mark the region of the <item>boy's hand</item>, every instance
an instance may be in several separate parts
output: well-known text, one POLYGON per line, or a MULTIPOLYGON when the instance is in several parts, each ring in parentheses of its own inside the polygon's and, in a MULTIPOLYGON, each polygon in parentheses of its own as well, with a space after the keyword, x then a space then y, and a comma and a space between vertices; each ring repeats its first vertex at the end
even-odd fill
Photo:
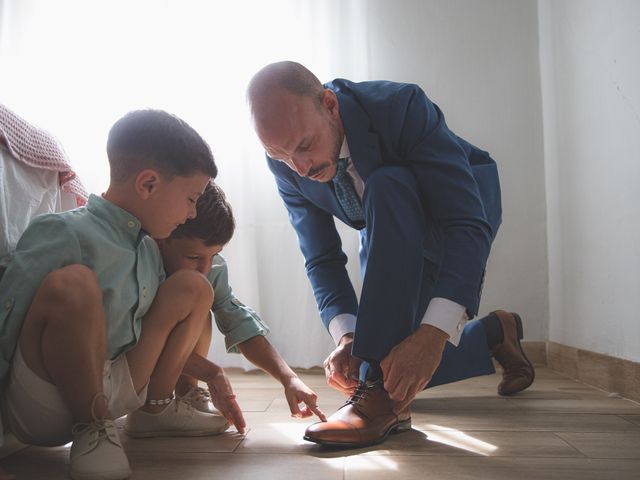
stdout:
POLYGON ((326 421, 326 416, 317 405, 317 394, 312 390, 301 380, 297 376, 286 379, 283 383, 285 392, 285 396, 289 406, 292 416, 298 418, 306 418, 316 414, 321 421, 326 421), (300 403, 304 403, 301 409, 300 403))
POLYGON ((209 379, 207 383, 212 399, 212 403, 229 422, 234 425, 237 430, 240 434, 244 434, 246 425, 242 412, 237 402, 230 383, 223 370, 220 368, 218 373, 209 379))

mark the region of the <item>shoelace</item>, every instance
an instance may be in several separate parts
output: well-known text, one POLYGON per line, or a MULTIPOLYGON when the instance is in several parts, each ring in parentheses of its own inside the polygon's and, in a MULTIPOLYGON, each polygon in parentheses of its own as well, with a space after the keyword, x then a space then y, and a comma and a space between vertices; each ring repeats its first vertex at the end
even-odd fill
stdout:
POLYGON ((95 412, 97 399, 103 398, 106 404, 109 402, 105 394, 96 394, 92 400, 91 407, 92 423, 78 423, 72 426, 72 435, 76 435, 86 429, 89 429, 90 440, 88 444, 92 449, 98 444, 101 439, 105 438, 115 445, 121 446, 115 427, 113 420, 98 417, 95 412))
POLYGON ((357 405, 361 401, 365 399, 370 392, 379 386, 380 380, 378 380, 370 383, 360 382, 357 387, 356 390, 347 401, 346 404, 350 404, 357 405))
POLYGON ((90 423, 79 423, 74 425, 72 429, 72 435, 75 435, 88 428, 89 430, 90 440, 88 444, 89 447, 94 448, 99 443, 101 439, 107 439, 112 443, 116 445, 120 445, 119 439, 116 435, 112 420, 100 420, 94 419, 94 421, 90 423))
POLYGON ((195 411, 196 411, 192 405, 184 398, 186 397, 177 397, 173 400, 175 412, 178 413, 181 405, 185 410, 186 413, 188 413, 188 417, 189 419, 193 417, 195 411))
POLYGON ((193 400, 197 401, 201 403, 206 403, 211 400, 211 396, 209 391, 203 388, 199 387, 194 387, 183 397, 184 399, 193 400))

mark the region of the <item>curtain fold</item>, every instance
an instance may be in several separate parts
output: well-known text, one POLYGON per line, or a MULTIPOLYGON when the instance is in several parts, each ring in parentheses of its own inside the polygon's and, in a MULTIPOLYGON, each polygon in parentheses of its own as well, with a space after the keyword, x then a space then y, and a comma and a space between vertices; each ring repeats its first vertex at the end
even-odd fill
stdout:
MULTIPOLYGON (((210 144, 220 170, 218 182, 226 192, 237 218, 237 233, 223 253, 229 262, 231 284, 238 298, 258 312, 271 328, 270 340, 294 368, 320 365, 334 345, 320 321, 297 241, 254 133, 245 100, 245 87, 255 71, 270 62, 286 59, 302 62, 324 82, 339 76, 362 81, 368 79, 367 0, 345 1, 278 0, 262 1, 160 1, 0 0, 0 101, 20 115, 54 134, 65 148, 76 171, 91 192, 100 193, 108 186, 108 167, 105 150, 107 132, 114 121, 130 110, 145 107, 161 108, 176 114, 196 128, 210 144)), ((339 225, 356 291, 360 290, 357 234, 339 225)), ((215 335, 209 358, 224 366, 252 367, 240 356, 226 354, 219 334, 215 335)))

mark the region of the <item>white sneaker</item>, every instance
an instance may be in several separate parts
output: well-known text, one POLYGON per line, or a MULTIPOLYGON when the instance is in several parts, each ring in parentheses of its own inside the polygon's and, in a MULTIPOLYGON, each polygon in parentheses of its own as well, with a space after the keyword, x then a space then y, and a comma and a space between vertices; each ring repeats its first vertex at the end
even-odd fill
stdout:
POLYGON ((218 414, 217 409, 216 411, 211 400, 211 396, 209 391, 200 387, 192 387, 181 399, 185 401, 198 411, 211 414, 218 414))
POLYGON ((195 409, 188 403, 179 398, 174 398, 161 412, 153 413, 146 412, 139 409, 127 415, 125 429, 129 436, 137 438, 163 436, 203 436, 220 434, 229 428, 229 424, 225 418, 219 415, 201 412, 195 409))
POLYGON ((72 430, 73 442, 70 451, 70 477, 75 480, 117 480, 129 478, 131 474, 129 463, 119 438, 115 424, 113 420, 103 419, 105 420, 95 420, 89 424, 75 424, 72 430))

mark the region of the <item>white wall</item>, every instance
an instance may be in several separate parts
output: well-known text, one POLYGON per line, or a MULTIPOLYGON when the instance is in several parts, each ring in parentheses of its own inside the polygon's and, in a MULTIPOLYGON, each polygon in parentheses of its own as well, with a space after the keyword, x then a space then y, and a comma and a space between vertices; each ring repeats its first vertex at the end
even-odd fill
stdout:
POLYGON ((499 166, 503 196, 503 223, 491 253, 480 314, 501 307, 520 312, 526 322, 525 333, 528 340, 546 340, 548 311, 546 223, 541 100, 537 31, 537 3, 533 0, 440 1, 436 0, 368 1, 369 77, 418 83, 446 115, 447 123, 456 133, 491 153, 499 166))
POLYGON ((640 180, 640 3, 636 1, 572 1, 540 0, 540 44, 545 131, 545 157, 548 191, 550 286, 550 340, 568 345, 640 362, 640 213, 638 187, 640 180))

